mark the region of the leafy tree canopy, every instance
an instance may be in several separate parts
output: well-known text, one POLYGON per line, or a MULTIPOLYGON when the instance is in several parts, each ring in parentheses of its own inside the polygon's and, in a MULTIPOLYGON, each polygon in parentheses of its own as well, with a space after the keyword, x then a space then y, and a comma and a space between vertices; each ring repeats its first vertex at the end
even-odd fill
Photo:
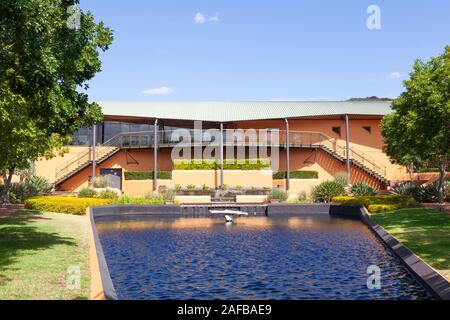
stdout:
POLYGON ((106 51, 113 40, 112 31, 101 22, 96 23, 91 12, 79 12, 79 25, 76 29, 67 22, 73 17, 74 11, 68 9, 74 5, 78 5, 78 0, 1 0, 0 5, 0 173, 13 172, 15 168, 25 167, 30 159, 46 156, 52 156, 52 150, 60 145, 65 138, 82 126, 90 126, 102 119, 101 108, 95 102, 90 102, 86 93, 88 83, 101 69, 101 62, 99 58, 99 50, 106 51))
POLYGON ((442 186, 450 156, 450 46, 446 46, 444 53, 425 62, 418 59, 415 63, 409 80, 403 81, 407 91, 402 93, 398 99, 394 100, 392 107, 394 112, 384 117, 382 124, 382 131, 386 144, 386 152, 394 161, 400 164, 420 163, 426 160, 440 168, 442 186))

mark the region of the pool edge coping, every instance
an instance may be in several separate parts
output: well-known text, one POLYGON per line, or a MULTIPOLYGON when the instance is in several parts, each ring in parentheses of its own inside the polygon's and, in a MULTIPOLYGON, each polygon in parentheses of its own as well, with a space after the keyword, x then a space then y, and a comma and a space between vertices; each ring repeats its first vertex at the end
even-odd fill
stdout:
MULTIPOLYGON (((341 210, 346 208, 353 212, 347 217, 357 216, 400 261, 404 266, 422 285, 435 299, 450 300, 450 283, 440 274, 409 249, 398 241, 398 240, 373 220, 367 210, 363 205, 348 205, 328 204, 323 207, 328 207, 330 216, 333 209, 341 210)), ((104 207, 89 207, 87 210, 90 228, 89 232, 90 270, 91 274, 90 297, 91 300, 119 300, 113 284, 95 224, 95 209, 104 207)), ((128 212, 128 215, 139 215, 138 212, 128 212)), ((138 206, 141 207, 150 207, 154 209, 161 206, 138 206)), ((108 216, 119 215, 116 211, 108 216)), ((122 206, 123 210, 131 207, 129 206, 122 206)), ((296 205, 286 205, 285 207, 293 207, 296 205)), ((309 206, 306 204, 299 205, 303 207, 309 206)), ((277 208, 284 205, 276 204, 277 208)), ((159 212, 150 212, 149 214, 154 214, 159 212)), ((182 215, 181 212, 174 215, 182 215)), ((110 207, 121 207, 119 206, 107 206, 110 207)), ((119 214, 126 214, 124 211, 119 214)), ((163 211, 158 214, 164 214, 163 211)))
POLYGON ((393 253, 424 287, 435 299, 446 300, 450 300, 450 282, 445 279, 442 275, 424 261, 412 251, 398 240, 381 226, 372 219, 370 214, 364 206, 360 204, 360 213, 361 221, 367 225, 371 230, 393 253))
POLYGON ((118 300, 117 294, 110 276, 109 271, 97 230, 94 218, 94 214, 93 209, 96 207, 88 207, 87 212, 89 227, 89 252, 90 278, 90 289, 89 300, 118 300))

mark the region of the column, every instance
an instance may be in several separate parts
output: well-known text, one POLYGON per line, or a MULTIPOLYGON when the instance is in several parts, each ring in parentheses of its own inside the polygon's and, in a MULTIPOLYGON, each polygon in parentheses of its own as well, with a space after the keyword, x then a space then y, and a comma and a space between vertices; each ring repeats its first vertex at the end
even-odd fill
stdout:
POLYGON ((155 119, 154 126, 154 148, 153 153, 154 151, 153 158, 153 192, 157 191, 157 178, 158 170, 157 166, 158 154, 158 119, 155 119))
POLYGON ((348 184, 351 184, 350 179, 350 158, 349 133, 349 118, 347 113, 345 116, 346 134, 346 160, 347 172, 347 176, 348 184))
POLYGON ((285 120, 285 129, 286 138, 285 136, 286 149, 285 147, 286 153, 286 190, 287 192, 290 188, 290 151, 289 132, 289 123, 287 117, 285 120))

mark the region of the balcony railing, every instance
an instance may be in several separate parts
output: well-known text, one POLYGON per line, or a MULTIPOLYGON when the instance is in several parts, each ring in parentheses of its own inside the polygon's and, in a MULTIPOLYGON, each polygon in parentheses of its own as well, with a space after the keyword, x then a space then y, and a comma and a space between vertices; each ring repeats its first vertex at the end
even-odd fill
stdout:
MULTIPOLYGON (((224 131, 224 146, 269 147, 282 147, 286 146, 286 130, 238 130, 228 129, 224 131)), ((199 130, 189 129, 178 130, 162 130, 158 131, 158 146, 161 147, 191 147, 203 145, 216 146, 220 145, 220 129, 199 130)), ((347 150, 344 142, 330 137, 320 132, 296 131, 289 131, 289 145, 292 147, 319 147, 327 149, 343 159, 346 159, 347 150)), ((153 147, 155 140, 153 131, 144 131, 140 132, 121 133, 104 143, 103 146, 113 146, 121 148, 146 148, 153 147)), ((360 164, 384 177, 386 176, 386 168, 384 164, 374 159, 363 152, 353 147, 349 147, 349 158, 360 163, 360 164)))

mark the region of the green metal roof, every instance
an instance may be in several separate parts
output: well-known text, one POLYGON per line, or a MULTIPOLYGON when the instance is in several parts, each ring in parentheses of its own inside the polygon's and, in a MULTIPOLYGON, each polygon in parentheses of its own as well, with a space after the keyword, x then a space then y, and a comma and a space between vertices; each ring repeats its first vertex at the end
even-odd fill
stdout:
POLYGON ((309 102, 301 101, 297 102, 291 101, 256 101, 234 102, 168 102, 164 101, 162 102, 105 102, 99 103, 102 108, 104 115, 155 118, 162 119, 195 120, 218 122, 273 119, 295 118, 315 116, 350 115, 377 115, 382 116, 391 112, 391 101, 313 101, 309 102))

